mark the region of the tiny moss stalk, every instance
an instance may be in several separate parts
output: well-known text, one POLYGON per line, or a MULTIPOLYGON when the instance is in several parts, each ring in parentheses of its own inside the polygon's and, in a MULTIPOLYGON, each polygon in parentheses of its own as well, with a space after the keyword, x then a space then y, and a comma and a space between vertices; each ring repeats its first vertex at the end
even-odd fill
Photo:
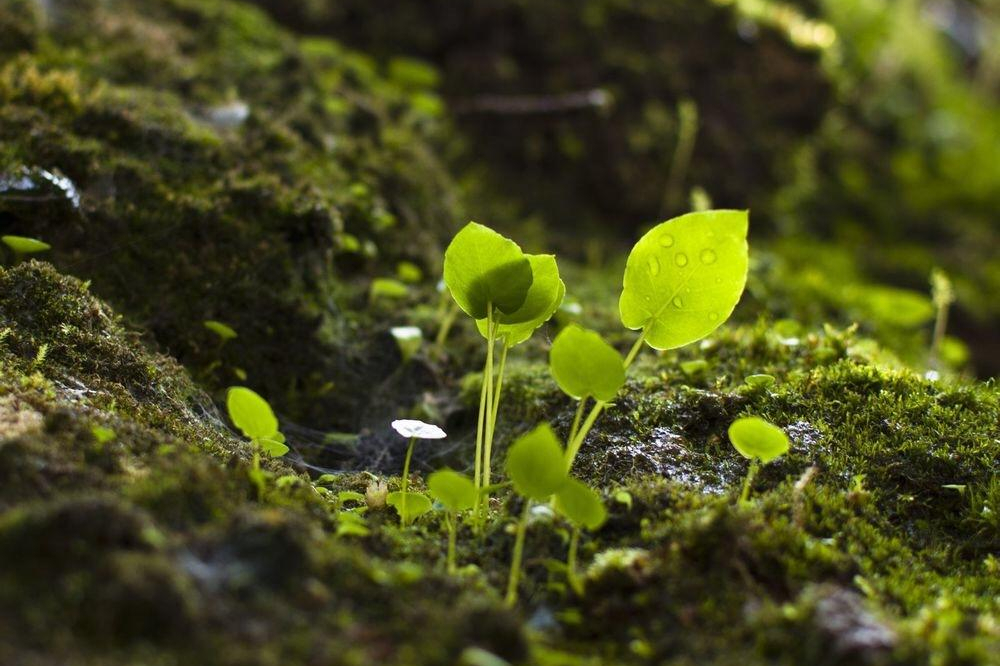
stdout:
POLYGON ((447 559, 447 570, 449 574, 455 574, 457 570, 456 561, 456 551, 457 513, 453 512, 447 512, 446 521, 449 532, 447 559))
POLYGON ((505 603, 509 606, 513 606, 517 601, 519 581, 523 556, 525 538, 528 519, 532 501, 526 497, 524 500, 524 507, 518 524, 509 577, 508 586, 505 599, 505 603))
POLYGON ((751 487, 759 467, 757 459, 753 459, 750 464, 741 492, 739 501, 742 505, 748 503, 751 487))

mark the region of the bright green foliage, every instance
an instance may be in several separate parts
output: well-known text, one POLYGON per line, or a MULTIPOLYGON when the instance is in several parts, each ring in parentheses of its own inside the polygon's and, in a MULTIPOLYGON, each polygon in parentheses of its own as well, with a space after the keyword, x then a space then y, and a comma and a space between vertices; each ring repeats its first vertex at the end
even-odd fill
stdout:
POLYGON ((763 462, 767 463, 786 453, 790 447, 789 439, 782 429, 758 417, 746 417, 734 421, 730 426, 728 431, 731 442, 740 454, 749 459, 757 458, 763 462))
MULTIPOLYGON (((515 311, 509 314, 498 313, 497 337, 508 347, 512 347, 528 340, 536 329, 550 319, 561 304, 565 293, 565 285, 560 277, 555 257, 551 255, 527 255, 533 274, 533 280, 523 304, 515 311)), ((488 336, 488 323, 486 319, 478 319, 477 325, 480 332, 484 337, 488 336)))
POLYGON ((203 322, 205 328, 214 333, 222 340, 225 341, 238 337, 237 332, 230 326, 222 322, 214 320, 207 320, 203 322))
POLYGON ((387 298, 392 299, 405 298, 409 293, 409 287, 404 283, 392 278, 375 278, 370 285, 369 295, 371 300, 375 300, 387 298))
POLYGON ((397 264, 396 273, 399 280, 405 283, 419 283, 423 278, 423 271, 415 263, 408 261, 402 261, 397 264))
POLYGON ((769 374, 754 374, 746 376, 745 383, 749 386, 756 388, 766 388, 773 385, 776 380, 774 376, 769 374))
POLYGON ((51 249, 50 245, 42 241, 33 238, 11 235, 6 235, 0 238, 11 250, 17 254, 28 254, 46 251, 51 249))
POLYGON ((390 333, 395 340, 403 360, 407 361, 420 350, 423 342, 423 338, 421 328, 414 326, 399 326, 390 329, 390 333))
POLYGON ((267 401, 251 389, 244 387, 231 387, 227 393, 227 409, 231 420, 245 435, 271 456, 277 457, 286 454, 289 449, 285 443, 285 439, 278 429, 278 421, 267 401))
POLYGON ((550 353, 550 370, 559 387, 572 398, 583 399, 590 396, 605 402, 612 400, 625 383, 625 369, 621 355, 595 332, 571 324, 561 331, 554 341, 550 353))
POLYGON ((492 230, 475 222, 470 222, 453 238, 445 253, 444 264, 444 280, 453 297, 463 311, 477 320, 487 318, 490 304, 503 313, 510 314, 519 309, 525 301, 532 282, 532 271, 530 262, 517 244, 492 230))
POLYGON ((607 512, 599 494, 584 483, 570 477, 554 496, 553 508, 577 526, 592 530, 598 529, 605 521, 607 517, 607 512))
POLYGON ((430 494, 445 507, 447 511, 457 512, 471 509, 475 503, 477 492, 475 484, 470 478, 451 469, 442 469, 431 474, 427 479, 427 483, 430 494))
POLYGON ((715 210, 687 214, 657 225, 638 241, 628 257, 619 305, 622 323, 629 329, 643 329, 644 340, 654 349, 668 349, 680 347, 700 339, 711 333, 729 317, 739 300, 745 285, 748 267, 748 215, 747 211, 715 210))
POLYGON ((430 500, 424 495, 420 493, 409 491, 405 492, 399 491, 389 492, 386 498, 386 503, 395 508, 400 517, 402 524, 407 525, 411 523, 416 518, 430 511, 432 506, 430 500))
POLYGON ((567 477, 562 448, 554 432, 548 424, 543 424, 516 440, 509 450, 506 466, 507 472, 517 492, 524 497, 540 501, 545 501, 565 484, 567 477))

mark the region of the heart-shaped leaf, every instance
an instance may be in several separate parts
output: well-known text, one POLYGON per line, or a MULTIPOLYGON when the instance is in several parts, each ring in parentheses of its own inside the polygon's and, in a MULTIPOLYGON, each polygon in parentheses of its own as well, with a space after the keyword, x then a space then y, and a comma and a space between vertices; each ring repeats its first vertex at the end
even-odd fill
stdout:
POLYGON ((553 505, 555 509, 573 523, 589 530, 596 530, 604 523, 607 517, 607 512, 599 494, 584 483, 576 479, 570 478, 555 495, 553 505))
POLYGON ((471 221, 453 238, 445 253, 444 264, 444 281, 460 308, 475 319, 486 319, 490 304, 503 313, 513 313, 524 303, 533 280, 530 262, 517 244, 485 226, 471 221))
POLYGON ((424 495, 420 493, 409 491, 404 493, 400 491, 395 491, 387 494, 386 499, 387 504, 395 508, 403 524, 408 524, 418 517, 430 511, 432 507, 430 500, 424 495))
POLYGON ((749 459, 758 458, 765 464, 787 452, 790 447, 789 439, 782 429, 758 417, 744 417, 733 422, 728 429, 729 439, 740 454, 749 459))
POLYGON ((456 512, 471 509, 475 503, 477 492, 475 484, 470 478, 451 469, 442 469, 431 474, 427 479, 427 483, 430 494, 444 506, 446 510, 456 512))
MULTIPOLYGON (((498 313, 498 339, 502 340, 509 348, 528 340, 537 328, 550 319, 561 304, 565 293, 565 286, 560 277, 555 257, 551 255, 526 255, 531 266, 533 276, 532 283, 524 302, 516 311, 508 314, 498 313)), ((481 318, 477 323, 478 328, 483 337, 487 337, 487 320, 481 318)))
POLYGON ((544 501, 560 489, 567 479, 566 468, 563 451, 555 434, 548 424, 543 424, 516 440, 508 452, 506 469, 516 491, 523 496, 538 501, 544 501))
POLYGON ((619 306, 622 323, 629 329, 644 329, 645 341, 654 349, 668 349, 680 347, 707 336, 730 316, 745 288, 748 266, 748 215, 747 211, 715 210, 687 214, 657 225, 636 243, 627 260, 619 306))
POLYGON ((550 370, 559 387, 572 398, 581 399, 590 396, 605 402, 612 400, 625 383, 625 369, 621 355, 595 332, 570 324, 557 335, 550 351, 550 370))

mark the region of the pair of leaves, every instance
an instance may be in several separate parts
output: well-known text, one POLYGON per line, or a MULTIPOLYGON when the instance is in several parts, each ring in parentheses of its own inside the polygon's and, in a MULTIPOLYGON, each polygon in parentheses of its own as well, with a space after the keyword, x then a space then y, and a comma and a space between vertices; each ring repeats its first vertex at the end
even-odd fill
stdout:
POLYGON ((274 457, 280 457, 289 451, 284 436, 278 429, 278 421, 267 401, 257 393, 246 387, 231 387, 227 393, 227 410, 232 421, 244 434, 268 454, 274 457))
MULTIPOLYGON (((498 323, 497 336, 507 347, 512 347, 529 340, 535 330, 551 318, 562 303, 566 289, 560 277, 557 264, 554 255, 529 255, 527 257, 532 270, 533 280, 523 303, 517 310, 508 314, 498 313, 497 318, 498 323)), ((488 321, 480 318, 477 322, 477 327, 483 336, 488 337, 488 321)))
POLYGON ((790 447, 789 439, 782 429, 758 417, 744 417, 733 422, 728 429, 729 438, 738 452, 748 459, 758 458, 764 463, 768 463, 786 453, 790 447))
POLYGON ((604 402, 611 401, 625 383, 625 366, 620 354, 597 333, 573 324, 563 329, 553 342, 549 357, 550 371, 560 388, 571 397, 581 400, 589 396, 604 402))
POLYGON ((556 509, 572 522, 587 529, 597 529, 606 519, 606 511, 598 494, 586 485, 568 476, 563 450, 554 432, 548 424, 543 424, 516 440, 509 450, 506 468, 515 490, 524 497, 541 502, 553 497, 556 509))
POLYGON ((645 341, 653 348, 662 350, 681 347, 709 335, 730 316, 744 290, 748 267, 748 211, 715 210, 687 214, 657 225, 637 242, 628 256, 619 305, 622 324, 633 330, 643 329, 645 341))

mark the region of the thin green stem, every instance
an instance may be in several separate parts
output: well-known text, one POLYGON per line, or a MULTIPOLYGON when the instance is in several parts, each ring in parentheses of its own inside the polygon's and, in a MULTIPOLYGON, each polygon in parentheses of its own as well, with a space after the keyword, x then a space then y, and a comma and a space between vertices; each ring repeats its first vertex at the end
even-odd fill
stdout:
POLYGON ((597 401, 577 433, 575 438, 570 442, 565 455, 567 471, 571 470, 575 458, 584 440, 602 411, 610 403, 597 401))
POLYGON ((628 353, 624 362, 625 369, 629 368, 634 361, 642 347, 645 340, 646 332, 645 328, 644 328, 628 353))
POLYGON ((587 396, 585 396, 578 401, 578 405, 567 441, 568 442, 573 442, 577 434, 584 409, 587 400, 587 396))
POLYGON ((570 541, 567 559, 567 577, 570 585, 577 594, 582 596, 583 592, 583 586, 577 574, 577 554, 580 532, 580 528, 575 528, 570 541))
POLYGON ((518 585, 521 571, 526 531, 530 508, 532 501, 525 497, 523 510, 518 525, 512 559, 511 567, 505 601, 508 606, 513 606, 517 600, 518 585))
POLYGON ((449 531, 449 536, 447 558, 447 570, 449 574, 454 575, 457 569, 456 562, 456 532, 457 514, 454 512, 448 512, 446 519, 449 531))
POLYGON ((742 489, 739 500, 740 504, 747 504, 752 484, 758 470, 758 461, 755 457, 751 462, 742 489))
MULTIPOLYGON (((495 398, 493 406, 492 419, 494 433, 498 417, 500 400, 501 396, 507 356, 510 348, 505 342, 502 348, 497 373, 497 377, 495 398)), ((492 445, 492 440, 489 444, 492 445)))
POLYGON ((404 525, 408 524, 407 501, 407 495, 409 476, 409 472, 412 455, 415 445, 416 437, 415 436, 410 439, 404 463, 403 475, 401 481, 401 505, 402 521, 404 525))
MULTIPOLYGON (((493 432, 493 412, 495 399, 494 384, 494 355, 496 328, 493 316, 493 307, 488 310, 487 321, 487 329, 488 333, 487 344, 487 355, 486 368, 484 372, 487 389, 486 420, 483 461, 481 487, 485 488, 490 485, 491 467, 491 455, 493 432)), ((488 504, 488 494, 486 498, 488 504)))
MULTIPOLYGON (((487 438, 485 443, 484 462, 484 479, 483 488, 488 487, 492 481, 491 473, 492 451, 497 422, 507 355, 509 348, 505 343, 501 352, 495 387, 492 397, 492 407, 490 424, 487 430, 487 438)), ((493 329, 494 345, 496 335, 499 325, 495 323, 493 329)))
POLYGON ((452 301, 449 307, 441 320, 441 324, 434 343, 441 349, 446 341, 451 328, 455 321, 459 312, 459 308, 456 302, 452 301))

